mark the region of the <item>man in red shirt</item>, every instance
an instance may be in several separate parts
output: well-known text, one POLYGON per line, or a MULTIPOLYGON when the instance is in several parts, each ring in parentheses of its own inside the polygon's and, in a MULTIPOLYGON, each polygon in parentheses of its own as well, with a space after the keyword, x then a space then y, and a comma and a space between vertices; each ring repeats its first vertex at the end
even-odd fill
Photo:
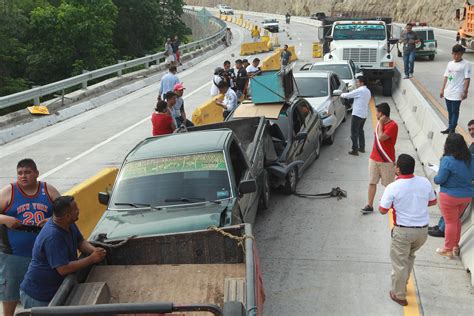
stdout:
POLYGON ((369 178, 368 203, 361 211, 362 214, 368 214, 373 212, 373 204, 376 192, 377 186, 380 180, 383 186, 385 187, 394 181, 395 177, 395 148, 398 132, 398 126, 396 122, 390 119, 390 106, 386 103, 381 103, 376 106, 376 114, 378 121, 375 133, 374 145, 369 160, 369 178))

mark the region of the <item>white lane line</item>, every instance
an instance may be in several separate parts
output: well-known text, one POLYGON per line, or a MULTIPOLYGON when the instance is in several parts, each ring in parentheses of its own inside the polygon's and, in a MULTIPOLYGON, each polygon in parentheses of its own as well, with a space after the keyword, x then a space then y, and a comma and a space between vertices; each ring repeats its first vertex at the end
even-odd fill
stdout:
POLYGON ((297 52, 297 56, 301 56, 302 45, 301 38, 299 37, 297 37, 297 39, 299 42, 299 48, 297 52))
MULTIPOLYGON (((41 180, 53 174, 74 162, 82 158, 114 140, 122 135, 127 133, 136 127, 150 120, 150 114, 148 116, 131 126, 114 135, 90 148, 90 149, 74 157, 60 165, 48 171, 38 178, 41 180)), ((183 97, 183 99, 188 98, 201 90, 211 84, 211 82, 207 82, 192 92, 183 97)))

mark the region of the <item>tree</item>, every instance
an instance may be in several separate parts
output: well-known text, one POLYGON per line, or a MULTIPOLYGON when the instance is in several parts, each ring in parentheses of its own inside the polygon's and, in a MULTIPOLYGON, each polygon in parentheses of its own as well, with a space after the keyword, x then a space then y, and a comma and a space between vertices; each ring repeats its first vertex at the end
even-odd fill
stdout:
POLYGON ((31 79, 38 84, 43 84, 58 80, 81 73, 83 69, 91 70, 103 67, 114 63, 116 52, 112 44, 112 37, 118 10, 111 0, 103 0, 99 1, 91 0, 64 0, 58 7, 50 5, 36 8, 32 12, 30 18, 30 53, 27 59, 28 72, 31 79))

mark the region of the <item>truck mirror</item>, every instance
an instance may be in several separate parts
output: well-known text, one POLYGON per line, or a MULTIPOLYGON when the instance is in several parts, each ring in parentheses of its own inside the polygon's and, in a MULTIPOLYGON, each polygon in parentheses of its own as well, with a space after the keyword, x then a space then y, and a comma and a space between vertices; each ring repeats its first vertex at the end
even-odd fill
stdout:
POLYGON ((326 36, 325 39, 326 42, 332 42, 333 41, 333 37, 331 36, 326 36))
POLYGON ((392 45, 394 45, 398 43, 399 41, 399 39, 395 38, 391 38, 390 40, 389 38, 389 43, 392 45))
POLYGON ((305 140, 307 138, 308 134, 307 132, 302 132, 304 131, 300 132, 295 136, 296 141, 297 140, 305 140))
POLYGON ((334 90, 333 92, 333 96, 340 96, 342 94, 342 90, 334 90))
POLYGON ((456 8, 455 15, 455 19, 459 21, 461 20, 461 13, 459 7, 457 10, 456 8))
POLYGON ((98 195, 98 199, 100 204, 104 205, 108 205, 110 198, 110 197, 109 193, 105 192, 99 192, 98 195))
POLYGON ((252 180, 242 180, 239 184, 238 190, 241 195, 249 193, 252 193, 257 191, 257 184, 255 179, 250 179, 252 180))

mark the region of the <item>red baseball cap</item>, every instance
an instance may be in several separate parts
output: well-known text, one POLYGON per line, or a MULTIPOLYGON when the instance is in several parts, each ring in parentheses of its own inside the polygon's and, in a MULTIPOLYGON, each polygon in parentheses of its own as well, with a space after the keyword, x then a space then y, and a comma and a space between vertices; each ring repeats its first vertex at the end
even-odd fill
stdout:
POLYGON ((174 85, 174 89, 175 91, 184 90, 185 88, 183 84, 182 83, 178 83, 174 85))

